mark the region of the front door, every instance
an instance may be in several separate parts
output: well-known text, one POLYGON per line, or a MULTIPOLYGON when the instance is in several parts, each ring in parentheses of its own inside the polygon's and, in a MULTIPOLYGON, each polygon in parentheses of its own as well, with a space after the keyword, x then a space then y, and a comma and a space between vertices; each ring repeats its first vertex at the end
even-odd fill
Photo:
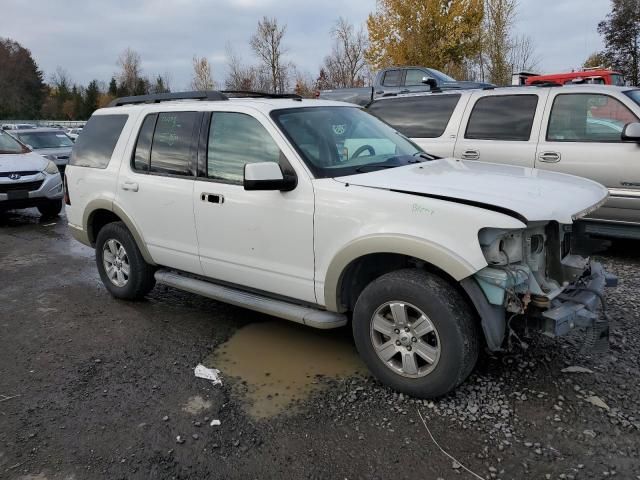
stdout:
POLYGON ((313 187, 306 171, 294 169, 298 179, 297 187, 290 192, 270 191, 245 191, 243 187, 243 170, 246 163, 271 161, 279 163, 282 169, 293 169, 285 156, 294 154, 276 129, 264 118, 250 110, 244 111, 240 109, 235 112, 212 112, 206 145, 201 151, 206 158, 201 164, 203 170, 195 183, 194 207, 201 265, 205 275, 213 279, 277 295, 315 303, 314 278, 313 223, 314 204, 313 187))
POLYGON ((605 205, 588 217, 594 219, 621 222, 640 222, 640 146, 634 142, 625 142, 620 138, 624 127, 627 123, 639 121, 637 117, 631 110, 631 101, 625 106, 626 100, 602 93, 554 92, 548 104, 544 120, 544 128, 540 138, 536 159, 536 168, 576 175, 594 180, 608 187, 611 196, 605 205))

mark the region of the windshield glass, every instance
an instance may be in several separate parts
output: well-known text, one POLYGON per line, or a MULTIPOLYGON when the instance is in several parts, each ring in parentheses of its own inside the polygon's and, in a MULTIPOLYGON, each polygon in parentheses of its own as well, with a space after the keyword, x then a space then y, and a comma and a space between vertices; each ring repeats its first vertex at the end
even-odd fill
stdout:
POLYGON ((640 89, 634 89, 636 90, 631 90, 624 92, 630 98, 639 105, 640 105, 640 89))
POLYGON ((0 130, 0 154, 16 154, 27 153, 29 150, 12 137, 0 130))
POLYGON ((63 131, 39 132, 33 132, 25 131, 18 134, 19 139, 24 143, 29 145, 34 149, 62 148, 67 147, 73 147, 73 142, 63 131))
POLYGON ((625 85, 625 81, 623 76, 619 74, 613 74, 612 73, 611 78, 612 85, 619 86, 623 86, 625 85))
POLYGON ((439 81, 442 82, 457 82, 457 80, 435 69, 430 69, 427 70, 429 70, 434 78, 439 81))
POLYGON ((316 177, 325 178, 362 173, 424 161, 420 155, 426 155, 419 147, 384 123, 366 112, 354 107, 310 107, 272 111, 271 115, 303 158, 316 177))

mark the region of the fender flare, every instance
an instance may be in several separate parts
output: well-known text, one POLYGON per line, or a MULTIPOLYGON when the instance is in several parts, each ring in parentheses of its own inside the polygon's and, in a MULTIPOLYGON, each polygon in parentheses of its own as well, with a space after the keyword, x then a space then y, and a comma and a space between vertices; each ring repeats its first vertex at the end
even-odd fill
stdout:
POLYGON ((132 235, 137 246, 146 262, 151 265, 155 264, 139 231, 132 219, 125 213, 123 209, 111 200, 101 199, 93 199, 85 208, 83 218, 83 227, 87 237, 91 245, 95 245, 95 238, 91 238, 91 222, 93 214, 98 210, 106 210, 111 212, 120 218, 132 235))
POLYGON ((330 263, 325 276, 324 289, 325 305, 328 310, 337 312, 341 310, 340 288, 344 273, 349 265, 354 261, 366 255, 378 253, 390 253, 410 256, 431 264, 445 272, 457 281, 470 276, 479 271, 472 264, 454 252, 443 246, 424 239, 406 235, 388 234, 376 234, 357 239, 347 244, 335 255, 330 263))

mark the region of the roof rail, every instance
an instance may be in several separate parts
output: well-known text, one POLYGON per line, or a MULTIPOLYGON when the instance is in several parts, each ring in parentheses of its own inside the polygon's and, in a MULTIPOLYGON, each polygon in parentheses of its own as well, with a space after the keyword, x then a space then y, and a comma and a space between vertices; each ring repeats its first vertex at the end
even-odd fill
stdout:
POLYGON ((219 92, 229 97, 254 98, 289 99, 302 100, 302 96, 295 94, 289 94, 285 93, 281 94, 266 92, 246 90, 223 90, 219 92))
POLYGON ((148 103, 156 103, 179 100, 197 100, 220 101, 228 100, 228 97, 222 93, 217 91, 191 91, 189 92, 177 92, 154 94, 123 97, 114 99, 108 106, 113 107, 128 105, 148 103))

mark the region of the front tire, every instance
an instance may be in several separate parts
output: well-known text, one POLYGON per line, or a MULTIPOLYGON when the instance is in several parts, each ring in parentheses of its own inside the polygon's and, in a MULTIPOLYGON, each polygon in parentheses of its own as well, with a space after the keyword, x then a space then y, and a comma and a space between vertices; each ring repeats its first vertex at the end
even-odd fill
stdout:
POLYGON ((48 218, 54 217, 59 215, 62 209, 62 199, 57 200, 53 200, 49 201, 45 204, 39 205, 37 208, 40 213, 43 217, 48 218))
POLYGON ((130 300, 139 299, 145 296, 155 285, 154 268, 145 261, 132 235, 122 221, 106 224, 99 232, 96 241, 96 261, 101 280, 109 292, 116 298, 130 300))
POLYGON ((441 396, 449 392, 465 380, 474 368, 480 349, 480 336, 475 316, 467 302, 455 287, 437 275, 418 269, 405 269, 383 275, 367 286, 357 300, 353 315, 353 333, 358 352, 374 376, 384 384, 398 391, 420 398, 431 398, 441 396))

